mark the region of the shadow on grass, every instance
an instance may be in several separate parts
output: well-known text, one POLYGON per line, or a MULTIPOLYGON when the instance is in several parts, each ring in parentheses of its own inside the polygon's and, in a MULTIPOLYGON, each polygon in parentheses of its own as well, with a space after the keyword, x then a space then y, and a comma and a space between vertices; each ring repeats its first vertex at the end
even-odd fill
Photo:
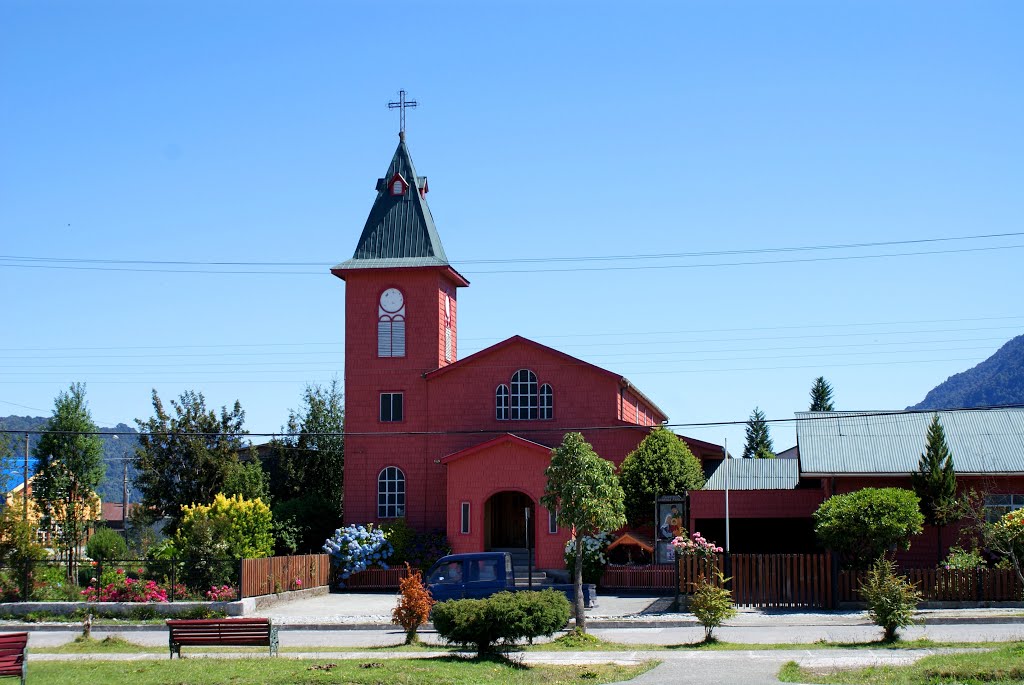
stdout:
POLYGON ((507 667, 516 670, 529 670, 530 666, 524 663, 521 658, 517 659, 513 656, 522 652, 505 653, 501 652, 489 652, 478 654, 467 652, 463 654, 453 654, 444 656, 430 657, 426 661, 441 663, 461 663, 490 664, 507 667))

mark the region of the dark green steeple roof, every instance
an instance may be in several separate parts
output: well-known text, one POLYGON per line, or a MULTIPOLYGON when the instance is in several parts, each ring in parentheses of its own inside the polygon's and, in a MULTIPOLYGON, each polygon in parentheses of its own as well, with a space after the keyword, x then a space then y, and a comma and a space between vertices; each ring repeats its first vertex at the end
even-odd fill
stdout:
POLYGON ((434 266, 450 266, 447 259, 425 198, 426 178, 417 175, 404 138, 404 134, 400 134, 400 141, 384 177, 377 181, 377 194, 352 258, 334 267, 332 271, 353 269, 434 266), (392 195, 391 188, 397 175, 408 185, 402 195, 392 195))

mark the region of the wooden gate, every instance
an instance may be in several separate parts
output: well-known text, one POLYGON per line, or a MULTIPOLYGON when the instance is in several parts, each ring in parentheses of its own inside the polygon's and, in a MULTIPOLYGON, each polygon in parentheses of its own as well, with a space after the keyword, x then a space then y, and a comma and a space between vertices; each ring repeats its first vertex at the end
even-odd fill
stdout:
POLYGON ((731 554, 717 556, 714 564, 687 557, 679 558, 680 593, 691 593, 696 579, 702 575, 716 580, 716 570, 726 577, 726 587, 732 591, 734 603, 739 606, 774 608, 834 608, 836 599, 833 591, 831 558, 826 554, 731 554))

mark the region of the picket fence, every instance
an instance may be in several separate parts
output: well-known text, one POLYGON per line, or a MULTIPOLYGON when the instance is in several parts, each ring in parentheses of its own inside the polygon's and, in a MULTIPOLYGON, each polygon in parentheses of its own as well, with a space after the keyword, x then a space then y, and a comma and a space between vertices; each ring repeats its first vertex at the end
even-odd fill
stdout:
POLYGON ((241 563, 241 594, 243 598, 323 586, 328 585, 330 578, 330 557, 325 554, 314 554, 263 558, 259 559, 244 559, 241 563))
MULTIPOLYGON (((984 569, 964 570, 942 569, 909 569, 900 571, 909 581, 917 586, 925 601, 1016 601, 1022 599, 1022 585, 1015 571, 1007 569, 984 569)), ((861 584, 866 578, 866 571, 840 571, 838 581, 838 593, 840 602, 858 602, 863 601, 859 591, 861 584)))

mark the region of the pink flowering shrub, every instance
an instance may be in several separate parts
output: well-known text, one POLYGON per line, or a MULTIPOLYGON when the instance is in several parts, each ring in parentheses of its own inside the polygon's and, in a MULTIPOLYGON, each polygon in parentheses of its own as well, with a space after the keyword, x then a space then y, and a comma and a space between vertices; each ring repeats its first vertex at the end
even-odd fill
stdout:
POLYGON ((723 548, 716 545, 710 541, 703 538, 700 532, 695 532, 690 539, 685 536, 679 536, 672 540, 671 544, 675 548, 677 556, 694 556, 707 561, 713 561, 716 554, 723 552, 723 548))
POLYGON ((213 586, 204 594, 209 601, 234 601, 237 597, 236 590, 232 587, 225 584, 219 587, 213 586))
POLYGON ((102 580, 91 578, 91 586, 80 592, 87 602, 168 602, 167 591, 158 585, 156 581, 130 577, 126 575, 123 569, 116 570, 104 572, 102 580))

